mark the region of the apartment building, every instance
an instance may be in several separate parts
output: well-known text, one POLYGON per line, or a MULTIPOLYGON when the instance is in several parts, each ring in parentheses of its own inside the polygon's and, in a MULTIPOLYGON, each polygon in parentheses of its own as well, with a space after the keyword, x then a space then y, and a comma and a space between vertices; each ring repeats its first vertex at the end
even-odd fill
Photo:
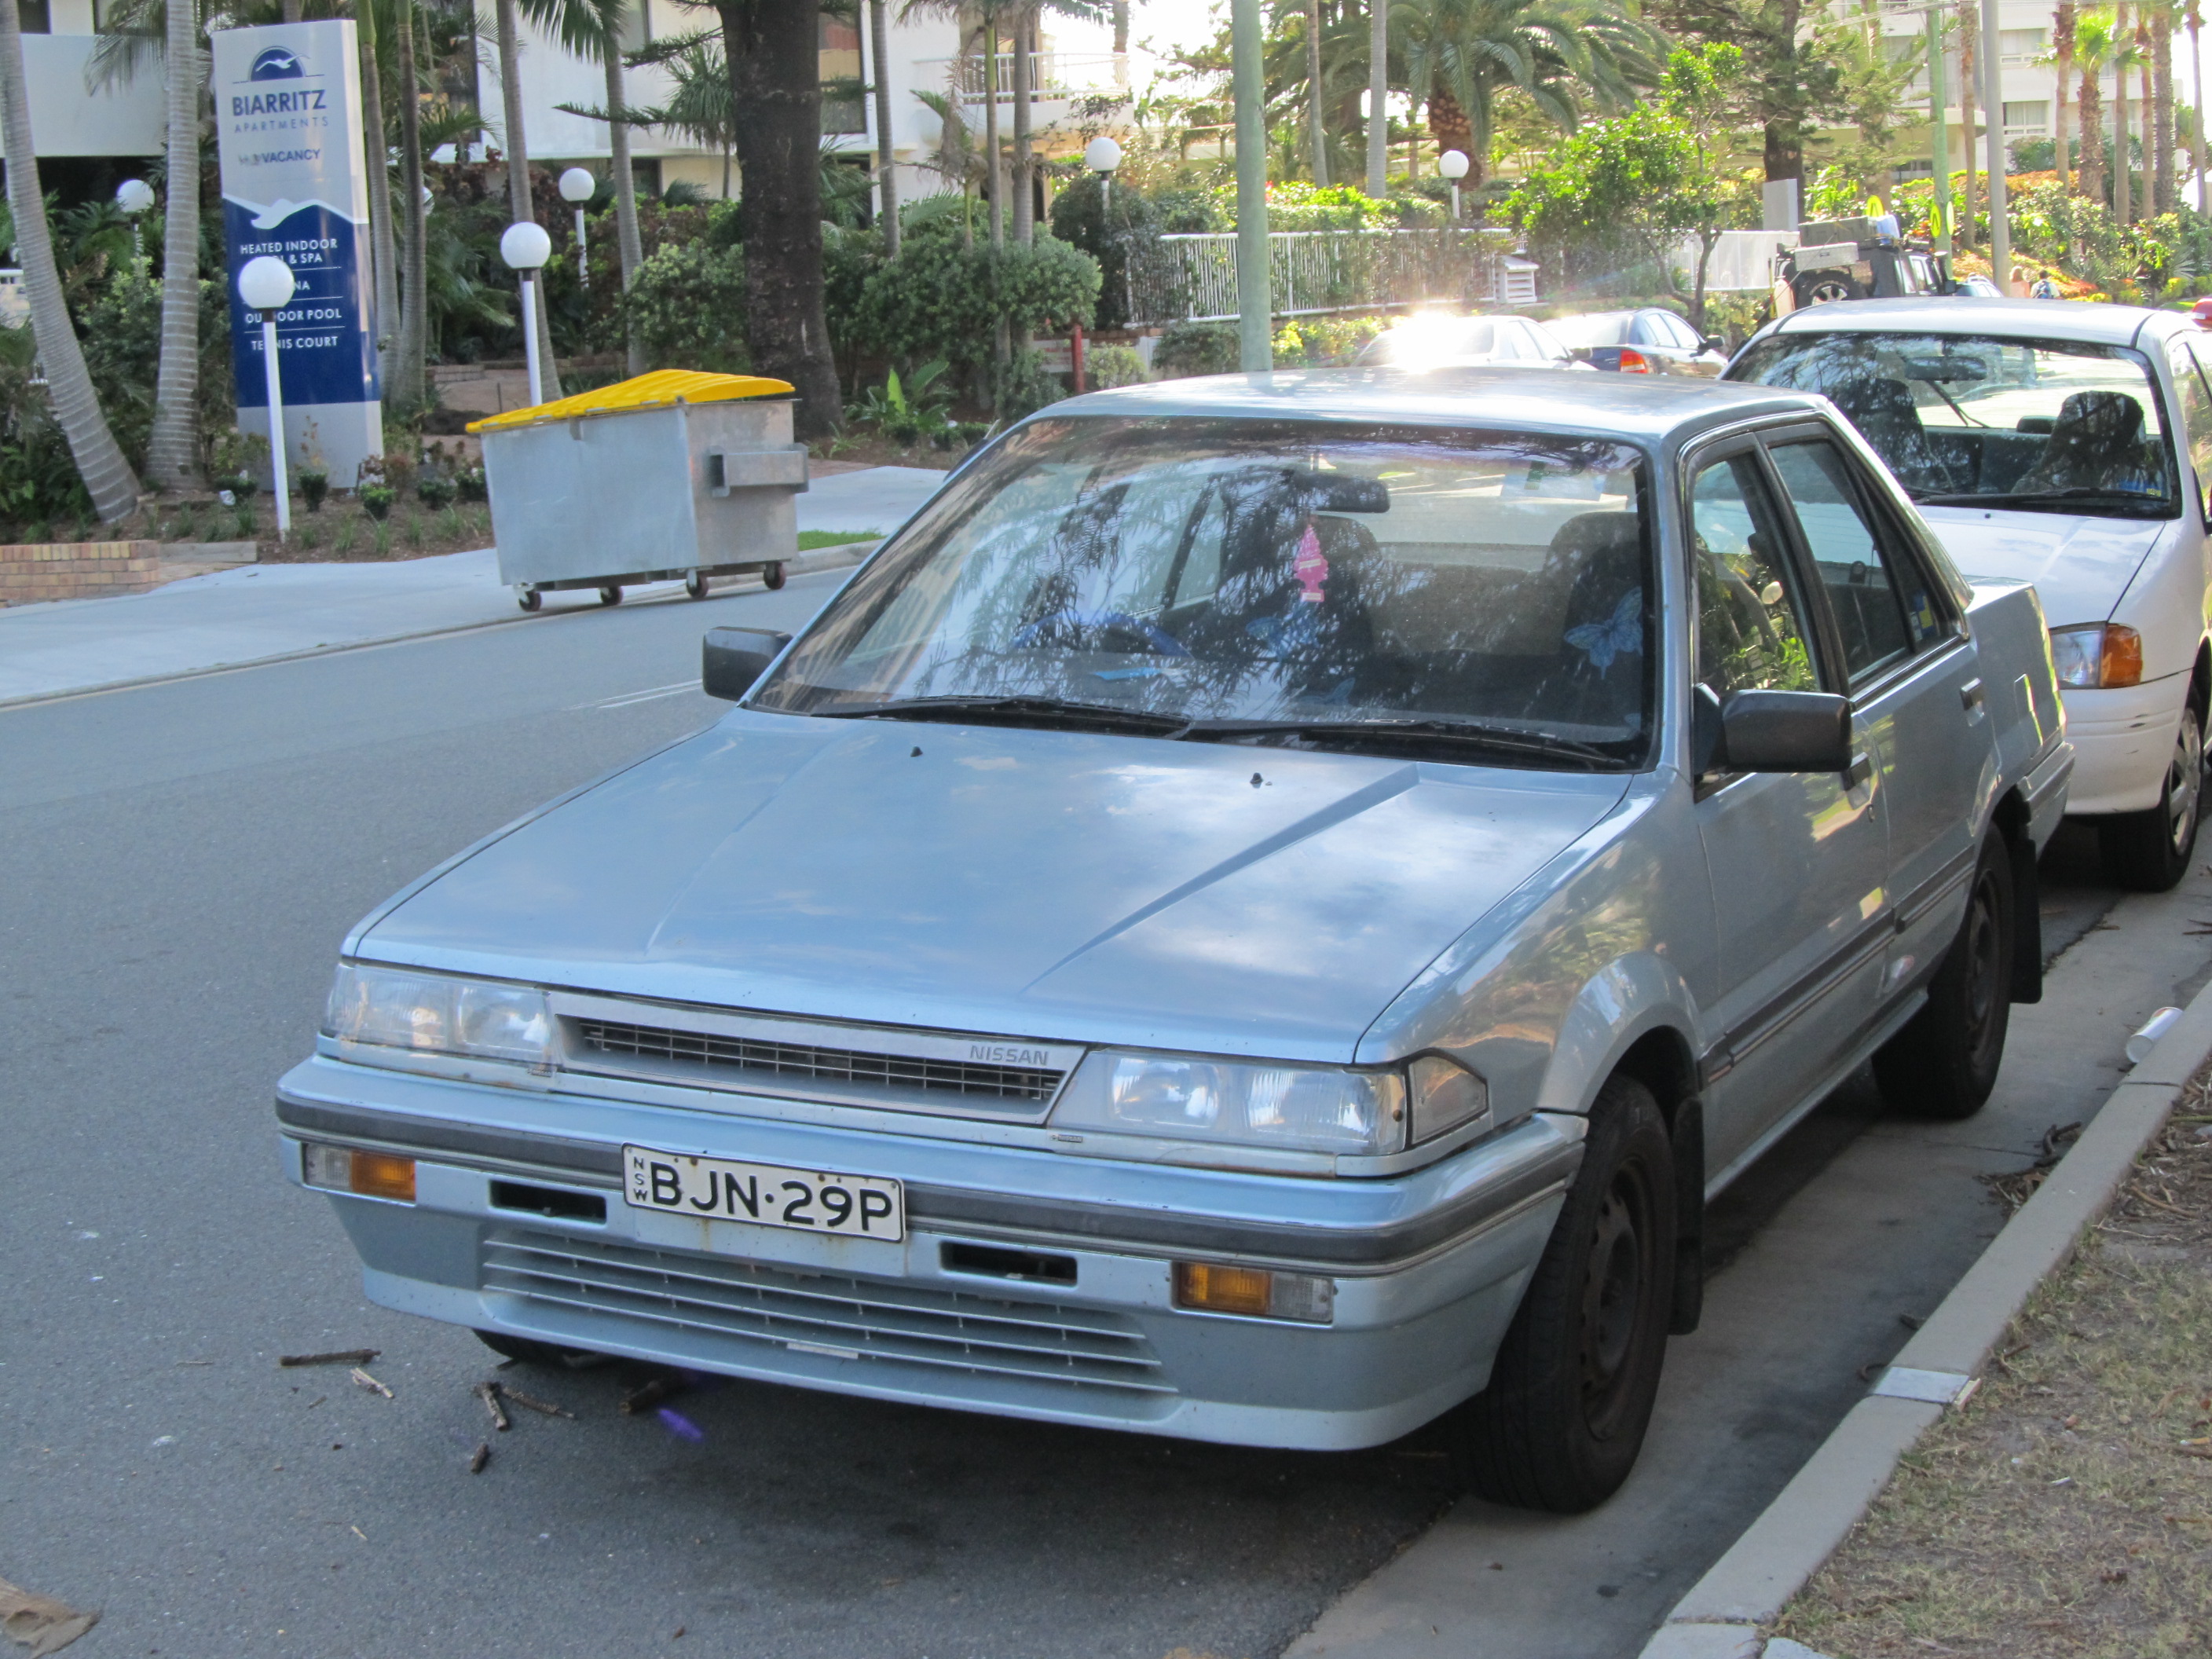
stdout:
POLYGON ((165 125, 164 91, 158 63, 131 77, 94 87, 88 74, 99 35, 100 0, 17 0, 33 139, 40 155, 42 180, 70 200, 109 192, 121 178, 141 174, 147 161, 162 152, 165 125))

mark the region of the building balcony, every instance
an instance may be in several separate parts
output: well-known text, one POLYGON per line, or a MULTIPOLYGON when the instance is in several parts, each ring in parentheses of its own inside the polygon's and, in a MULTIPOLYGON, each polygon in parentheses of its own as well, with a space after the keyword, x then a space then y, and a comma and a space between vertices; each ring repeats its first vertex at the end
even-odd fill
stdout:
MULTIPOLYGON (((1089 98, 1127 95, 1130 86, 1127 55, 1108 52, 1036 52, 1030 55, 1032 97, 1036 102, 1069 102, 1089 98)), ((918 86, 933 89, 952 83, 963 105, 978 105, 984 101, 984 68, 981 58, 919 59, 914 64, 918 86)), ((1003 53, 994 60, 997 100, 1010 103, 1014 94, 1013 55, 1003 53)))

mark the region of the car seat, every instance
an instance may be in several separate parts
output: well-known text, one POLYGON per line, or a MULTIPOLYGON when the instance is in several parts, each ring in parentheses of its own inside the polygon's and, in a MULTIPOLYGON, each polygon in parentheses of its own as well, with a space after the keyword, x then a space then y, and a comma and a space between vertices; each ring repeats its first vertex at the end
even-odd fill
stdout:
POLYGON ((1823 390, 1909 489, 1929 493, 1948 493, 1960 487, 1955 470, 1936 453, 1909 389, 1901 380, 1882 376, 1854 374, 1823 390))
POLYGON ((2032 494, 2081 489, 2156 494, 2157 483, 2144 455, 2144 414, 2142 404, 2130 394, 2112 391, 2088 391, 2072 393, 2064 399, 2043 452, 2014 486, 2015 493, 2032 494))

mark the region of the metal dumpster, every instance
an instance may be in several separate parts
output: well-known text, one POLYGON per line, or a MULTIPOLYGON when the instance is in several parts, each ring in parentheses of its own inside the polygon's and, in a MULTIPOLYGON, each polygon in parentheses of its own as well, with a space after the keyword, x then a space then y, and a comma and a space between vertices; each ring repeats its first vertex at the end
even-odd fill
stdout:
POLYGON ((683 579, 692 599, 705 599, 711 577, 757 571, 771 589, 783 585, 785 562, 796 550, 795 494, 807 488, 806 448, 793 441, 790 384, 763 377, 663 370, 604 388, 471 422, 466 430, 481 437, 501 581, 514 585, 524 611, 537 611, 545 591, 596 588, 604 605, 619 604, 624 585, 683 579))

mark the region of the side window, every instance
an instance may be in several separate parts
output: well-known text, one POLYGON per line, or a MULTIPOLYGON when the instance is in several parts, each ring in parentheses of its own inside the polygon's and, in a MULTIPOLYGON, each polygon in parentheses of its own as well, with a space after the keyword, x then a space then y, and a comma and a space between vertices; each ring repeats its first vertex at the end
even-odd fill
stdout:
POLYGON ((2200 362, 2188 345, 2178 341, 2171 355, 2171 365, 2182 406, 2185 433, 2196 477, 2200 503, 2209 520, 2212 520, 2212 388, 2208 388, 2200 362))
POLYGON ((1808 643, 1811 634, 1773 507, 1754 454, 1743 453, 1701 468, 1692 483, 1689 508, 1698 605, 1698 678, 1719 695, 1753 689, 1808 690, 1820 689, 1808 643))
POLYGON ((1645 311, 1636 317, 1631 333, 1631 339, 1633 343, 1642 345, 1665 346, 1672 343, 1664 330, 1657 313, 1645 311))
POLYGON ((1808 544, 1840 634, 1846 672, 1853 681, 1911 652, 1936 631, 1929 597, 1911 566, 1893 562, 1881 545, 1851 485, 1847 463, 1834 444, 1818 441, 1778 445, 1770 453, 1808 544), (1899 574, 1908 575, 1911 593, 1900 592, 1899 574))

